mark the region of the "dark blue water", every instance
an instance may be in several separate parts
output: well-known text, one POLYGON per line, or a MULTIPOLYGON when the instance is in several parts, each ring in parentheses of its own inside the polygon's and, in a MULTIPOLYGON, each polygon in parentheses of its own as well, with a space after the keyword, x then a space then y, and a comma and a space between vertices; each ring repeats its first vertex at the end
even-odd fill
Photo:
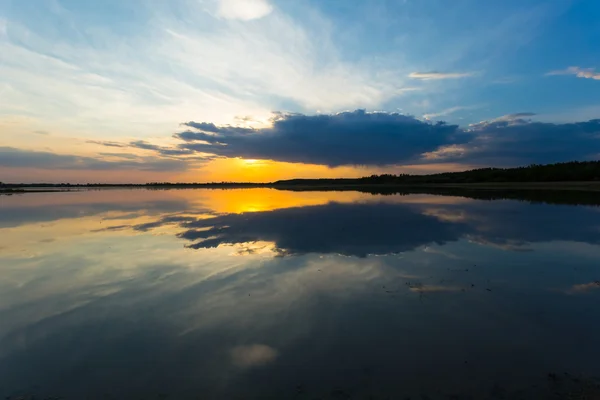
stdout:
POLYGON ((160 191, 116 190, 69 193, 38 193, 0 197, 0 395, 83 399, 465 399, 600 398, 600 218, 600 209, 587 199, 584 205, 532 203, 514 200, 483 201, 468 196, 406 195, 381 196, 354 192, 287 192, 265 189, 220 191, 200 190, 160 191))

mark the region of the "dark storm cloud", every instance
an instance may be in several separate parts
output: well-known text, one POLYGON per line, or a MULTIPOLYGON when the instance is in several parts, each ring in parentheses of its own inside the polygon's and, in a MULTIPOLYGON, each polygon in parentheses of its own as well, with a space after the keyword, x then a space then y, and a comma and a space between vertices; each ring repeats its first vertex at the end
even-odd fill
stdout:
POLYGON ((463 142, 468 135, 461 134, 456 125, 437 124, 421 121, 413 117, 396 113, 370 113, 363 110, 335 114, 310 116, 299 114, 276 114, 271 127, 260 129, 255 129, 226 126, 221 127, 205 122, 188 122, 183 125, 194 129, 178 133, 174 136, 184 141, 182 148, 229 157, 239 157, 253 159, 269 159, 277 161, 320 164, 331 166, 350 165, 387 165, 417 161, 422 153, 432 151, 443 145, 463 142))
POLYGON ((600 119, 584 122, 560 124, 537 122, 530 120, 536 113, 522 112, 507 115, 463 128, 441 122, 429 123, 403 114, 378 112, 373 113, 358 110, 336 114, 310 116, 299 114, 276 113, 271 127, 259 129, 216 125, 208 122, 188 122, 181 124, 190 128, 174 136, 183 141, 179 148, 221 156, 338 166, 343 165, 382 165, 452 161, 473 165, 512 166, 535 163, 547 163, 598 158, 600 151, 600 119))
POLYGON ((473 137, 471 141, 461 146, 462 150, 455 154, 449 153, 446 159, 484 165, 525 165, 533 163, 544 164, 548 163, 596 159, 600 157, 600 119, 583 122, 559 124, 532 121, 523 119, 523 113, 513 118, 501 118, 472 125, 469 130, 473 137))
POLYGON ((187 165, 184 160, 164 159, 153 157, 139 157, 135 160, 127 159, 116 161, 109 161, 96 158, 71 155, 56 154, 47 152, 24 150, 8 147, 0 147, 0 167, 25 168, 60 169, 73 170, 118 170, 163 171, 181 171, 186 169, 187 165))

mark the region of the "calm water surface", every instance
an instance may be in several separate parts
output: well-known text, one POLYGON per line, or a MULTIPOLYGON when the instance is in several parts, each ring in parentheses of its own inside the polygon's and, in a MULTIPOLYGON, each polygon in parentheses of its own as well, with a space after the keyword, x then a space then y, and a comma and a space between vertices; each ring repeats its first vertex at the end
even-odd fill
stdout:
POLYGON ((600 373, 600 207, 531 203, 512 200, 483 201, 470 198, 416 194, 381 196, 355 192, 293 192, 264 189, 241 190, 113 190, 0 196, 0 395, 17 397, 22 395, 74 399, 358 399, 600 398, 597 379, 600 373))

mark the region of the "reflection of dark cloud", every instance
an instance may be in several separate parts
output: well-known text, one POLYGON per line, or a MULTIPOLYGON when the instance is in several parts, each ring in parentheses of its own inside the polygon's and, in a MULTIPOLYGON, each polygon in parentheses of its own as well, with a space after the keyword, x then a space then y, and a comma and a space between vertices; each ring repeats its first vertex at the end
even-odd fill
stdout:
POLYGON ((187 222, 191 222, 197 219, 193 217, 185 216, 171 215, 173 216, 169 216, 163 217, 157 221, 141 224, 137 225, 133 227, 135 231, 145 232, 155 228, 170 224, 187 222))
MULTIPOLYGON (((189 267, 187 261, 181 264, 158 261, 137 264, 138 260, 116 253, 106 261, 126 266, 128 273, 113 281, 83 272, 98 261, 92 257, 81 259, 47 259, 38 273, 60 278, 64 285, 59 292, 0 310, 5 335, 0 335, 0 395, 12 395, 20 388, 42 392, 36 398, 59 396, 68 399, 116 399, 199 398, 222 399, 351 398, 403 398, 415 394, 466 393, 456 398, 487 398, 499 375, 519 378, 505 380, 515 388, 522 378, 529 386, 534 378, 544 383, 547 373, 560 365, 576 365, 583 371, 597 370, 596 342, 600 329, 598 313, 589 297, 565 302, 562 295, 547 290, 544 284, 534 285, 521 294, 511 283, 526 282, 529 274, 525 269, 499 273, 511 282, 490 293, 479 287, 465 294, 448 292, 448 286, 426 284, 419 289, 425 301, 400 279, 394 269, 427 276, 447 271, 448 262, 430 259, 431 263, 405 259, 353 260, 334 258, 302 257, 270 260, 257 267, 230 268, 231 260, 224 259, 203 271, 189 267), (551 361, 539 356, 560 342, 564 346, 551 361), (392 297, 384 293, 393 281, 401 287, 392 297), (103 288, 102 295, 89 296, 92 288, 103 288), (465 368, 476 365, 465 380, 465 368), (432 291, 444 291, 444 297, 433 296, 432 291), (431 377, 443 376, 441 383, 432 381, 431 377), (88 278, 80 282, 73 277, 88 278)), ((550 398, 520 393, 513 398, 550 398)), ((44 285, 43 275, 33 285, 44 285)))
POLYGON ((464 228, 459 224, 448 223, 429 216, 423 215, 408 207, 388 204, 345 204, 331 203, 326 205, 283 209, 267 212, 262 212, 224 215, 183 224, 188 230, 178 235, 182 238, 196 242, 188 246, 195 249, 216 247, 222 244, 236 244, 248 242, 265 241, 274 242, 280 251, 293 254, 310 253, 333 253, 363 257, 369 254, 385 254, 407 251, 422 245, 434 242, 439 243, 455 240, 464 232, 464 228))
POLYGON ((261 241, 274 242, 281 254, 324 253, 335 253, 362 257, 371 254, 387 254, 407 251, 428 243, 444 243, 464 237, 487 245, 500 245, 507 250, 522 251, 531 242, 570 241, 596 244, 600 243, 600 213, 591 208, 562 206, 542 204, 533 205, 511 202, 476 202, 458 205, 396 204, 375 203, 365 204, 345 204, 331 203, 327 205, 281 209, 273 211, 223 215, 194 221, 191 217, 173 216, 165 217, 158 221, 133 227, 137 230, 144 231, 167 224, 177 223, 186 230, 178 236, 192 242, 188 247, 198 249, 216 247, 220 245, 239 244, 261 241))
POLYGON ((432 124, 418 120, 414 117, 395 113, 368 113, 362 110, 337 114, 309 116, 300 114, 277 114, 272 127, 255 129, 216 125, 204 122, 190 122, 183 124, 193 129, 175 135, 185 141, 182 148, 223 156, 329 165, 334 166, 353 164, 382 165, 399 163, 417 159, 421 153, 432 151, 442 145, 455 143, 460 139, 453 137, 458 127, 454 125, 432 124))
POLYGON ((160 172, 163 171, 182 171, 187 168, 187 164, 182 160, 167 159, 155 157, 139 157, 135 160, 131 159, 127 159, 115 161, 109 161, 97 158, 72 155, 57 154, 49 152, 23 150, 10 147, 0 147, 0 166, 4 167, 19 168, 33 168, 54 169, 77 170, 134 170, 160 172))
POLYGON ((559 241, 571 241, 595 244, 600 244, 600 212, 591 208, 562 206, 542 204, 532 206, 524 204, 495 202, 484 206, 480 203, 476 203, 470 208, 465 208, 466 213, 473 219, 469 224, 473 227, 472 232, 492 243, 504 243, 519 242, 523 243, 559 241))
MULTIPOLYGON (((215 398, 350 398, 394 398, 421 397, 464 392, 464 398, 485 398, 500 376, 519 377, 507 380, 511 387, 547 380, 547 373, 561 366, 577 366, 582 371, 597 371, 598 309, 592 305, 600 292, 593 285, 594 258, 578 257, 574 263, 585 268, 573 278, 572 265, 560 265, 537 277, 530 268, 503 268, 521 258, 460 243, 448 250, 465 258, 449 259, 421 252, 398 257, 363 259, 313 256, 238 260, 184 252, 167 237, 137 238, 107 235, 102 241, 93 240, 95 247, 80 247, 80 256, 72 256, 72 249, 56 247, 34 259, 10 259, 11 268, 4 268, 5 297, 15 301, 0 309, 0 395, 12 395, 20 389, 42 391, 36 398, 59 396, 70 399, 215 398), (471 265, 470 258, 489 260, 488 265, 466 273, 452 270, 471 265), (562 294, 548 290, 548 285, 588 294, 565 299, 562 294), (564 346, 551 360, 542 356, 558 342, 564 346), (465 293, 449 291, 463 287, 472 281, 478 285, 465 293), (495 286, 489 293, 482 284, 491 280, 495 286), (440 278, 454 279, 454 283, 440 284, 440 278), (431 377, 443 376, 442 382, 432 382, 431 377), (407 284, 418 278, 420 286, 407 284), (471 369, 467 381, 464 368, 471 369), (306 395, 296 395, 299 387, 306 395)), ((280 249, 291 253, 328 252, 356 255, 402 251, 430 242, 445 243, 469 234, 536 241, 557 240, 598 241, 593 231, 600 219, 600 213, 592 208, 534 205, 509 201, 442 204, 425 203, 397 204, 338 204, 282 209, 270 212, 224 215, 202 220, 173 214, 185 210, 186 204, 152 202, 96 206, 123 211, 139 211, 156 203, 157 223, 135 226, 140 231, 175 223, 188 230, 181 236, 197 240, 216 237, 223 243, 257 239, 274 241, 280 249)), ((541 266, 556 254, 550 252, 532 261, 541 266)), ((518 398, 549 398, 519 393, 518 398)), ((91 206, 68 205, 76 212, 91 206)))

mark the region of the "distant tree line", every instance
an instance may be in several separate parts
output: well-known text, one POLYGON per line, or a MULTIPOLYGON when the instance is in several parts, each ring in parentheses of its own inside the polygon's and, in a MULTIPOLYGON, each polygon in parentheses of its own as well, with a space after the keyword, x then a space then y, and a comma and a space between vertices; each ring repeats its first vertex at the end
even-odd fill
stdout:
POLYGON ((600 181, 600 161, 592 161, 580 162, 579 161, 544 165, 534 164, 525 167, 509 168, 487 168, 477 169, 461 172, 452 172, 424 175, 401 174, 397 175, 391 174, 373 175, 366 177, 354 179, 297 179, 275 182, 280 185, 327 185, 344 184, 348 185, 375 184, 387 185, 392 184, 426 184, 463 183, 508 182, 561 182, 584 181, 600 181))
POLYGON ((249 188, 254 187, 309 186, 354 185, 446 184, 483 183, 510 182, 562 182, 585 181, 600 181, 600 161, 589 161, 581 162, 569 162, 544 165, 534 164, 525 167, 509 168, 487 168, 477 169, 461 172, 451 172, 425 175, 391 174, 373 175, 361 178, 317 179, 301 179, 283 180, 271 183, 224 182, 196 183, 151 182, 143 184, 119 184, 97 183, 78 184, 62 183, 55 184, 47 183, 22 184, 18 183, 0 183, 0 189, 4 190, 25 187, 52 188, 72 188, 135 187, 158 188, 249 188))

